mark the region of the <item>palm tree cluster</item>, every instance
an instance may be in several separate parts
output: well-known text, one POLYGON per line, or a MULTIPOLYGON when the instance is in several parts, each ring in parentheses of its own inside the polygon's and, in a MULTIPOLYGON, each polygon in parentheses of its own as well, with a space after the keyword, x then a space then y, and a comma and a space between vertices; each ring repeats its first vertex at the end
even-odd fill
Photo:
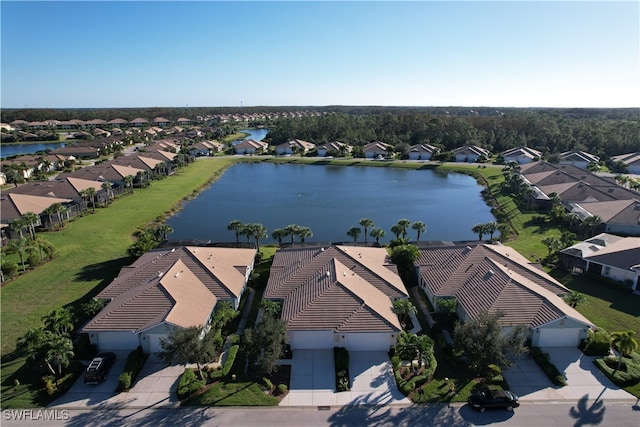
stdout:
MULTIPOLYGON (((361 218, 358 223, 362 228, 355 226, 349 229, 346 234, 353 239, 355 244, 362 233, 364 237, 364 243, 367 244, 368 242, 367 236, 375 238, 378 245, 379 243, 379 239, 385 236, 386 233, 383 229, 375 227, 375 224, 373 220, 369 218, 361 218)), ((391 227, 391 232, 396 236, 395 243, 405 242, 409 227, 417 232, 416 241, 420 240, 421 233, 426 232, 426 224, 421 221, 417 221, 412 224, 408 219, 400 219, 395 225, 391 227)))
POLYGON ((615 181, 620 185, 626 188, 630 189, 634 191, 640 192, 640 178, 634 179, 627 175, 619 174, 614 176, 615 181))
POLYGON ((490 240, 493 240, 493 236, 498 229, 498 222, 492 221, 487 223, 477 224, 472 227, 472 232, 476 233, 479 237, 477 240, 482 241, 484 235, 489 234, 490 236, 490 240))
POLYGON ((167 239, 168 234, 173 233, 173 228, 167 224, 157 224, 138 231, 136 234, 136 241, 129 247, 127 251, 130 256, 140 256, 146 252, 154 248, 159 244, 167 239))
MULTIPOLYGON (((260 223, 254 223, 246 224, 241 222, 240 220, 234 219, 227 226, 227 230, 234 231, 236 239, 236 246, 240 244, 239 240, 241 235, 247 237, 247 243, 250 243, 251 236, 255 239, 256 246, 259 252, 259 244, 260 240, 266 238, 268 235, 267 229, 260 223)), ((297 237, 301 243, 305 243, 306 239, 313 236, 312 230, 308 227, 295 224, 290 224, 283 228, 274 229, 270 236, 281 245, 283 240, 288 237, 291 239, 291 244, 294 244, 294 239, 297 237)))
MULTIPOLYGON (((9 230, 13 233, 18 234, 19 238, 11 240, 6 248, 7 252, 12 253, 17 253, 20 259, 22 271, 26 270, 25 260, 32 266, 36 265, 47 259, 52 259, 55 253, 53 245, 49 242, 41 238, 36 235, 36 228, 40 223, 40 217, 32 212, 27 212, 19 218, 9 223, 9 230), (28 235, 24 236, 27 229, 28 235)), ((11 269, 16 270, 15 264, 5 262, 2 269, 3 273, 2 279, 4 280, 4 273, 12 274, 11 269)))

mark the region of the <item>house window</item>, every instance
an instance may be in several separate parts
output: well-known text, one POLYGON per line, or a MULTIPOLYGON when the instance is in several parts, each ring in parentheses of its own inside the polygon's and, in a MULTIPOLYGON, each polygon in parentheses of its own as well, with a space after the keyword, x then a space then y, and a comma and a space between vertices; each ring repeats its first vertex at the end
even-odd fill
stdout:
POLYGON ((605 276, 609 276, 610 272, 610 268, 609 266, 605 266, 604 270, 604 274, 605 276))

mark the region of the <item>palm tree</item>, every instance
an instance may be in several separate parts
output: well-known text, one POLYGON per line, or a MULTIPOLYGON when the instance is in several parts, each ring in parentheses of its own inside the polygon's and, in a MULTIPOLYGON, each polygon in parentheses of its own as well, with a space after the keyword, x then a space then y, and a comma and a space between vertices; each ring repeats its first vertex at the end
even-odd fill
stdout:
POLYGON ((123 178, 123 179, 125 186, 125 188, 127 188, 129 193, 132 193, 133 191, 133 184, 135 177, 132 175, 128 175, 123 178))
POLYGON ((29 359, 33 360, 37 359, 37 351, 39 348, 45 334, 45 330, 42 328, 29 328, 25 334, 18 338, 16 342, 16 346, 18 350, 25 353, 29 359))
POLYGON ((285 230, 281 228, 277 228, 279 229, 274 229, 271 235, 272 238, 277 241, 279 245, 282 245, 282 240, 286 235, 285 230))
POLYGON ((25 266, 25 260, 24 260, 26 253, 31 247, 30 242, 25 238, 19 238, 21 239, 11 240, 8 246, 9 251, 18 253, 21 263, 22 267, 22 271, 25 271, 26 267, 25 266))
POLYGON ((156 240, 160 241, 164 241, 167 240, 167 236, 174 231, 172 227, 166 223, 156 226, 154 230, 154 234, 156 238, 156 240))
MULTIPOLYGON (((434 359, 432 358, 434 351, 434 341, 427 335, 418 335, 417 338, 418 360, 418 369, 422 368, 422 364, 428 361, 434 359)), ((432 368, 434 372, 436 367, 429 367, 432 368)))
POLYGON ((416 241, 419 242, 421 233, 422 233, 426 232, 426 228, 427 228, 425 223, 421 221, 417 221, 412 224, 411 228, 417 232, 417 236, 416 241))
POLYGON ((583 225, 587 231, 586 232, 589 236, 593 236, 595 233, 596 228, 602 223, 602 219, 597 215, 592 215, 587 218, 583 221, 583 225))
POLYGON ((406 238, 407 230, 411 224, 411 223, 412 222, 407 219, 400 219, 397 223, 397 225, 401 227, 402 231, 402 238, 404 239, 406 238))
POLYGON ((28 212, 21 216, 22 220, 23 219, 29 230, 31 239, 34 240, 35 238, 35 226, 39 224, 40 222, 40 217, 34 213, 32 212, 28 212))
POLYGON ((477 224, 473 226, 471 231, 478 234, 479 237, 478 240, 481 241, 486 231, 486 227, 485 224, 477 224))
POLYGON ((253 235, 253 231, 251 225, 252 224, 243 224, 241 229, 239 230, 239 234, 243 236, 246 236, 248 245, 250 243, 250 239, 253 235))
POLYGON ((386 233, 385 232, 382 228, 373 228, 370 233, 370 236, 375 238, 377 243, 379 244, 379 239, 384 237, 386 233))
POLYGON ((43 317, 44 324, 46 329, 58 334, 64 335, 68 335, 73 329, 74 325, 74 320, 72 312, 66 308, 59 308, 54 310, 47 315, 43 317))
POLYGON ((19 238, 22 239, 24 238, 23 230, 27 224, 26 225, 26 221, 24 218, 20 217, 10 222, 8 226, 10 231, 19 233, 19 238))
POLYGON ((632 330, 627 331, 613 332, 610 336, 611 340, 611 344, 617 349, 620 354, 619 356, 617 369, 619 370, 621 366, 622 360, 623 355, 629 357, 638 347, 638 343, 633 336, 636 332, 632 330))
POLYGON ((64 220, 62 215, 68 212, 67 208, 63 205, 59 203, 55 204, 55 212, 57 215, 59 223, 61 229, 64 225, 64 220))
POLYGON ((369 228, 373 227, 375 225, 372 219, 368 218, 361 218, 359 221, 359 225, 363 227, 364 229, 364 235, 365 245, 367 242, 367 236, 369 228))
POLYGON ((290 224, 285 227, 285 235, 291 237, 291 242, 292 246, 294 242, 294 238, 297 234, 299 227, 299 226, 294 224, 290 224))
POLYGON ((91 202, 92 208, 92 212, 95 212, 95 208, 96 202, 95 198, 97 193, 95 188, 91 187, 90 187, 85 190, 84 191, 91 202))
POLYGON ((561 244, 560 240, 555 237, 551 236, 548 236, 543 239, 542 238, 542 243, 547 247, 548 251, 548 257, 547 257, 550 261, 551 257, 553 251, 554 252, 561 248, 561 244))
POLYGON ((360 227, 352 227, 347 231, 347 235, 353 238, 355 244, 357 241, 357 239, 360 234, 362 231, 360 227))
POLYGON ((396 236, 396 240, 399 239, 400 239, 400 235, 401 235, 403 231, 402 227, 398 224, 396 224, 391 227, 391 232, 396 236))
POLYGON ((32 241, 32 247, 38 249, 40 255, 40 259, 43 260, 45 259, 44 254, 45 256, 45 250, 47 253, 47 257, 51 257, 53 251, 52 250, 52 244, 49 242, 41 238, 38 237, 32 241))
POLYGON ((304 244, 306 240, 306 238, 309 238, 313 236, 313 234, 312 230, 308 227, 304 226, 299 226, 301 227, 298 227, 296 235, 297 235, 301 243, 304 244))
POLYGON ((249 225, 251 229, 252 236, 254 237, 256 244, 256 248, 259 253, 260 249, 259 243, 260 239, 266 238, 268 235, 266 227, 264 227, 264 225, 260 223, 254 223, 249 225))
POLYGON ((417 310, 410 300, 406 299, 395 299, 393 302, 393 307, 394 311, 397 315, 403 328, 407 325, 411 314, 416 314, 417 310))
POLYGON ((62 368, 68 366, 70 361, 74 357, 73 344, 71 339, 65 336, 54 334, 51 338, 48 343, 49 348, 46 354, 46 360, 50 370, 52 364, 57 366, 57 376, 62 376, 62 368))
POLYGON ((276 317, 280 313, 281 307, 281 303, 277 301, 264 299, 266 300, 262 300, 261 304, 260 304, 263 309, 263 312, 272 316, 272 317, 276 317))
POLYGON ((575 291, 572 292, 567 294, 563 297, 564 301, 573 308, 575 308, 579 305, 587 302, 587 299, 585 295, 579 292, 575 291))
POLYGON ((105 181, 101 184, 101 188, 105 191, 107 198, 107 204, 111 202, 112 196, 112 188, 113 186, 111 182, 109 181, 105 181))
POLYGON ((56 208, 55 203, 44 210, 43 213, 47 214, 48 216, 49 221, 49 225, 52 230, 55 229, 55 226, 53 222, 53 214, 56 213, 56 208))
POLYGON ((236 239, 236 245, 239 246, 239 240, 240 232, 243 228, 243 224, 240 220, 234 219, 227 226, 227 230, 236 232, 235 233, 236 239))
POLYGON ((402 331, 399 335, 395 346, 396 354, 403 360, 414 360, 418 353, 418 340, 416 335, 402 331))
POLYGON ((485 231, 490 234, 490 240, 493 240, 493 235, 496 231, 498 228, 498 224, 496 221, 492 221, 484 225, 486 226, 485 231))

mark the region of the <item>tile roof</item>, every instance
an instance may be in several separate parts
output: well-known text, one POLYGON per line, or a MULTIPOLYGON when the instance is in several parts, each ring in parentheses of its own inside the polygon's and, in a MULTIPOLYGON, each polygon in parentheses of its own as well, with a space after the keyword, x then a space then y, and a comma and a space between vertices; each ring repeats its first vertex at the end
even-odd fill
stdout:
POLYGON ((634 153, 629 153, 616 156, 612 156, 612 160, 621 162, 627 165, 640 164, 640 152, 632 152, 634 153))
POLYGON ((568 289, 530 262, 516 251, 506 246, 479 244, 475 246, 453 246, 422 248, 416 264, 420 269, 422 279, 436 297, 448 297, 455 296, 468 315, 473 317, 483 311, 505 313, 500 321, 502 325, 523 324, 534 327, 548 323, 566 315, 591 326, 589 321, 562 301, 559 295, 569 293, 568 289))
POLYGON ((331 246, 327 248, 313 248, 287 249, 278 251, 274 258, 268 283, 264 294, 265 298, 283 300, 283 318, 289 330, 306 330, 331 329, 335 331, 400 331, 400 325, 392 306, 392 299, 407 297, 407 293, 394 265, 390 265, 386 250, 382 248, 369 248, 338 246, 331 246))
POLYGON ((623 269, 628 270, 635 266, 640 265, 640 237, 627 237, 612 243, 593 253, 584 258, 590 261, 623 269))
POLYGON ((6 196, 15 207, 18 212, 22 215, 29 212, 39 214, 41 213, 55 203, 59 203, 63 204, 73 202, 69 199, 43 196, 37 196, 25 194, 11 193, 6 196))
POLYGON ((246 276, 252 268, 256 251, 252 249, 244 249, 188 246, 169 249, 157 249, 146 253, 131 265, 123 268, 120 273, 103 291, 98 294, 98 298, 111 299, 110 303, 82 329, 86 332, 97 331, 128 331, 139 332, 166 321, 181 326, 204 325, 218 300, 231 300, 239 298, 246 283, 246 276))
POLYGON ((603 222, 611 224, 640 225, 640 200, 635 199, 629 200, 596 201, 579 203, 579 206, 591 214, 599 216, 603 222))

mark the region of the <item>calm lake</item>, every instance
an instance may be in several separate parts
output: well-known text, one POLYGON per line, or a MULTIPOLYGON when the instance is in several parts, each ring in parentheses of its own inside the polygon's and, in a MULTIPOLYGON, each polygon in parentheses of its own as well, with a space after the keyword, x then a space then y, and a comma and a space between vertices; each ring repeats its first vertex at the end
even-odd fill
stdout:
POLYGON ((18 155, 32 154, 39 151, 43 151, 49 149, 53 150, 58 148, 65 147, 65 143, 31 143, 27 144, 15 143, 10 144, 0 144, 0 157, 5 158, 18 155))
MULTIPOLYGON (((235 234, 225 228, 230 221, 237 219, 245 223, 261 223, 268 229, 269 237, 260 242, 273 242, 269 234, 276 228, 282 228, 291 223, 310 227, 315 236, 306 241, 330 242, 353 241, 345 233, 363 217, 371 218, 377 226, 387 231, 381 242, 389 242, 394 236, 390 229, 400 219, 405 218, 411 221, 423 221, 427 226, 427 232, 421 235, 421 240, 475 240, 478 236, 470 230, 476 224, 494 220, 489 208, 481 198, 482 187, 471 177, 461 174, 438 174, 431 170, 409 170, 385 167, 328 166, 262 163, 258 164, 238 164, 228 169, 221 178, 192 201, 186 202, 182 210, 167 222, 175 231, 168 236, 172 240, 193 240, 217 242, 235 241, 235 234)), ((410 230, 408 237, 415 240, 415 231, 410 230)), ((362 233, 357 241, 365 240, 362 233)))

